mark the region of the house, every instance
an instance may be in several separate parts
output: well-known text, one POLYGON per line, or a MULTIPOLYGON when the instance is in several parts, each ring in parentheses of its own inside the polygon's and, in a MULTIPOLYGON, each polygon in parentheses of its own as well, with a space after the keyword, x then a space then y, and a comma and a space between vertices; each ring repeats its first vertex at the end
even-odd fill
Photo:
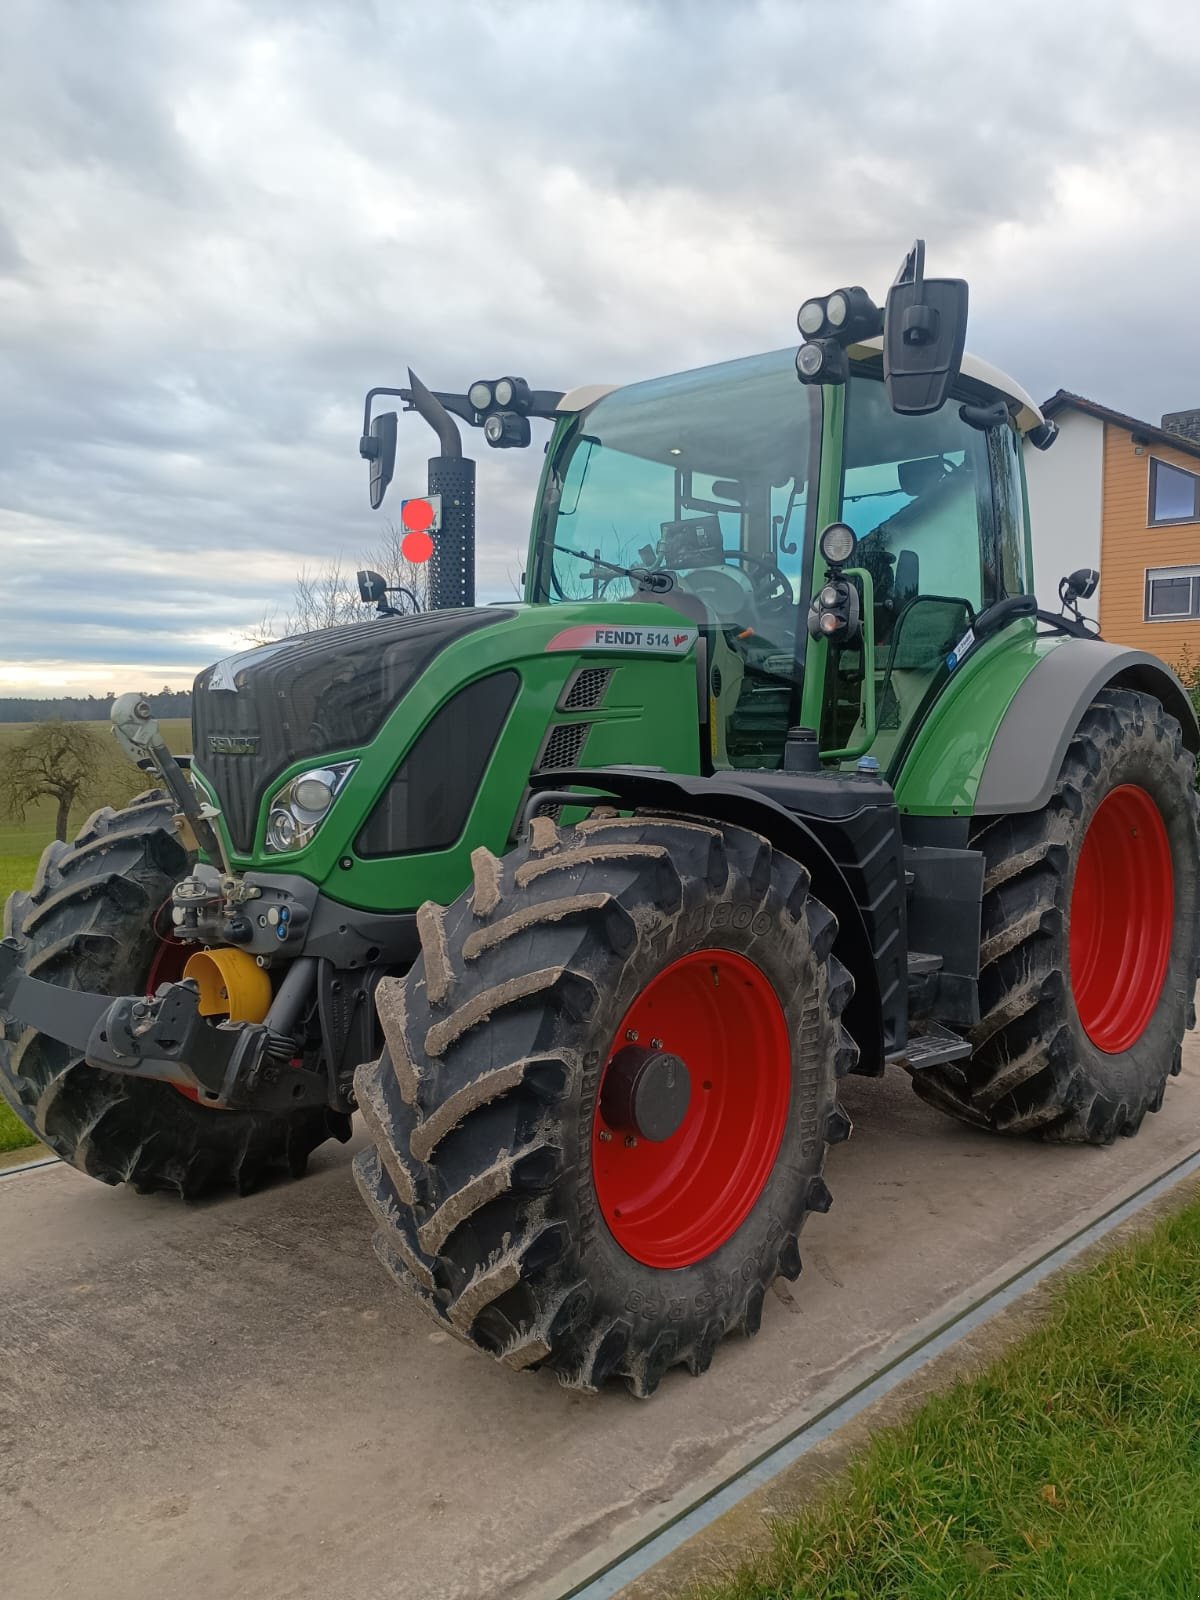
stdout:
POLYGON ((1059 427, 1059 435, 1048 452, 1026 451, 1025 460, 1034 540, 1036 592, 1044 609, 1057 609, 1058 578, 1079 567, 1097 566, 1102 574, 1099 595, 1083 609, 1098 618, 1104 638, 1151 652, 1174 663, 1187 651, 1200 658, 1200 409, 1163 415, 1161 426, 1147 423, 1062 389, 1041 407, 1045 416, 1059 427))

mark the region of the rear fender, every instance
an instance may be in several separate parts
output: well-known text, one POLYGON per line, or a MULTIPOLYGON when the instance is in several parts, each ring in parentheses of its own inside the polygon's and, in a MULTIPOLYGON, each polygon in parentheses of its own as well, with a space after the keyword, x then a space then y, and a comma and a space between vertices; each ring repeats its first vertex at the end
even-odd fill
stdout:
MULTIPOLYGON (((860 1049, 857 1073, 874 1076, 882 1073, 885 1053, 884 1032, 885 1019, 873 951, 861 912, 844 875, 830 851, 803 819, 766 797, 750 791, 728 775, 698 776, 666 774, 642 770, 607 768, 539 773, 536 786, 559 789, 572 784, 610 793, 621 806, 658 809, 741 826, 758 833, 809 871, 813 894, 837 917, 839 929, 833 951, 854 977, 855 992, 842 1017, 860 1049)), ((903 1018, 892 1018, 893 1026, 903 1027, 903 1018)))
POLYGON ((1105 687, 1124 687, 1155 696, 1180 724, 1185 747, 1195 755, 1200 749, 1200 726, 1185 688, 1173 671, 1154 655, 1101 641, 1069 639, 1041 658, 1021 684, 1002 717, 980 776, 974 807, 975 813, 992 814, 1036 811, 1048 803, 1068 746, 1089 704, 1105 687))

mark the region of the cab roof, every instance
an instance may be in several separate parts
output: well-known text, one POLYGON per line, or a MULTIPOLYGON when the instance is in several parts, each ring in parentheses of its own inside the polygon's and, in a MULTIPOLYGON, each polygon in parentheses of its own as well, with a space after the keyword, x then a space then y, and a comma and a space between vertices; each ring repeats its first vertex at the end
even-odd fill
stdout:
MULTIPOLYGON (((1042 411, 1026 391, 1009 376, 979 357, 965 353, 960 369, 963 376, 992 391, 1012 404, 1018 430, 1023 434, 1044 422, 1042 411)), ((565 393, 556 408, 559 413, 579 413, 625 385, 601 384, 581 385, 565 393)), ((878 356, 882 352, 883 338, 877 337, 848 347, 850 359, 862 361, 878 356)))

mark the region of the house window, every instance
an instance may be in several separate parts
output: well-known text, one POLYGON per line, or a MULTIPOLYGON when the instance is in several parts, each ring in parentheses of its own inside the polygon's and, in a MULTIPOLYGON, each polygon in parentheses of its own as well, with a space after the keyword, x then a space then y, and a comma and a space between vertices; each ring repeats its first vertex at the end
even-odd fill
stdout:
POLYGON ((1150 461, 1150 494, 1149 523, 1154 524, 1195 520, 1200 519, 1200 476, 1152 457, 1150 461))
POLYGON ((1145 599, 1145 620, 1166 622, 1200 618, 1200 567, 1151 569, 1146 572, 1145 599))

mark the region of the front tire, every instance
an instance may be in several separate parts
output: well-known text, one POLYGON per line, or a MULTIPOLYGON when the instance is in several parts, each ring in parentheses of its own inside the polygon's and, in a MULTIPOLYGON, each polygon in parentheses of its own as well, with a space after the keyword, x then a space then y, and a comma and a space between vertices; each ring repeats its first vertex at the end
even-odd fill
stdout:
MULTIPOLYGON (((349 1119, 331 1111, 310 1108, 287 1116, 206 1108, 168 1084, 94 1069, 62 1043, 32 1029, 9 1023, 7 1033, 0 1024, 0 1092, 34 1135, 77 1169, 108 1184, 128 1182, 142 1192, 169 1190, 190 1199, 213 1187, 231 1186, 244 1195, 274 1166, 299 1177, 312 1150, 329 1137, 349 1138, 349 1119)), ((172 822, 172 805, 153 792, 118 812, 106 807, 94 813, 72 844, 52 843, 43 854, 31 892, 12 895, 6 907, 4 933, 20 942, 25 971, 43 981, 109 995, 144 994, 154 983, 162 941, 156 923, 175 883, 188 872, 191 860, 172 822)))
POLYGON ((594 1389, 616 1374, 645 1396, 675 1363, 702 1372, 728 1331, 756 1332, 769 1283, 800 1273, 797 1236, 808 1212, 829 1207, 822 1171, 826 1144, 850 1131, 835 1098, 836 1077, 853 1065, 856 1049, 838 1020, 853 986, 831 951, 837 923, 809 893, 806 870, 745 829, 641 813, 633 818, 595 815, 568 832, 538 818, 530 842, 502 860, 476 850, 473 889, 445 911, 428 904, 419 913, 423 955, 406 979, 381 982, 378 999, 387 1047, 380 1060, 358 1069, 358 1100, 376 1147, 356 1158, 357 1181, 378 1225, 376 1249, 387 1268, 442 1326, 512 1367, 549 1366, 567 1386, 594 1389), (690 1088, 683 1105, 674 1066, 657 1067, 660 1099, 631 1122, 624 1094, 631 1049, 639 1066, 657 1050, 682 1063, 690 1088))
POLYGON ((1147 1112, 1159 1110, 1169 1075, 1180 1072, 1183 1033, 1196 1023, 1193 1000, 1200 950, 1200 848, 1193 758, 1183 746, 1181 729, 1156 698, 1129 690, 1109 687, 1092 702, 1069 746, 1051 799, 1041 812, 983 820, 972 841, 985 855, 979 1023, 970 1034, 975 1052, 965 1064, 915 1074, 916 1093, 953 1116, 994 1131, 1101 1145, 1137 1131, 1147 1112))

